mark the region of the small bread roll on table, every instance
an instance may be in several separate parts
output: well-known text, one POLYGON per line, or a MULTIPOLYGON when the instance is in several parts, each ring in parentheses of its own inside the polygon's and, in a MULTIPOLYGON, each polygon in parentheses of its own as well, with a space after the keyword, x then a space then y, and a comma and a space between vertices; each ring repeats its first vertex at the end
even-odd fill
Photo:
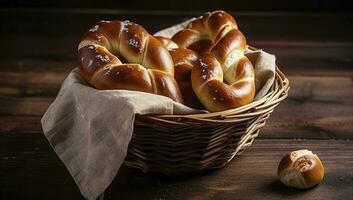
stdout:
POLYGON ((305 149, 306 150, 300 150, 291 152, 284 156, 280 162, 278 168, 278 175, 281 182, 286 185, 292 187, 303 189, 311 188, 321 182, 324 176, 324 168, 322 163, 318 156, 310 151, 305 149))

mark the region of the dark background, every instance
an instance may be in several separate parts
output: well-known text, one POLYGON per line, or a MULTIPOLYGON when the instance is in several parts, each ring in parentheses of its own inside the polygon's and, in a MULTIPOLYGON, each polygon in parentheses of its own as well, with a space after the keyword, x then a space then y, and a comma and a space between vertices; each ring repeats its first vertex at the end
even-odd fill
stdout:
POLYGON ((130 20, 143 26, 151 33, 170 26, 188 19, 216 9, 222 9, 231 13, 236 19, 240 29, 245 35, 249 44, 263 49, 277 55, 278 59, 278 64, 292 70, 307 68, 314 73, 318 67, 332 72, 331 64, 335 64, 336 69, 340 69, 343 74, 350 68, 352 54, 348 51, 351 47, 353 39, 353 1, 343 0, 332 1, 324 0, 301 0, 297 1, 281 0, 241 0, 237 1, 223 0, 200 0, 192 1, 186 0, 164 1, 159 0, 145 1, 71 1, 67 0, 54 2, 50 1, 8 0, 0 2, 1 8, 0 16, 2 20, 0 32, 3 36, 0 41, 3 45, 12 47, 0 52, 2 57, 26 57, 32 60, 35 58, 47 61, 60 60, 64 63, 74 65, 76 57, 76 47, 82 34, 92 25, 100 20, 130 20))
POLYGON ((221 0, 127 1, 64 0, 60 1, 2 0, 0 4, 0 142, 0 199, 82 199, 79 191, 71 177, 48 143, 42 132, 40 119, 50 104, 55 98, 64 79, 76 65, 76 50, 80 37, 88 28, 99 20, 131 20, 143 26, 152 33, 192 17, 198 16, 207 11, 222 9, 231 13, 236 19, 240 29, 246 37, 249 44, 276 55, 278 65, 290 81, 289 97, 277 107, 258 137, 249 149, 222 169, 200 176, 170 178, 151 175, 123 167, 119 172, 116 179, 106 192, 105 199, 282 199, 352 199, 353 171, 353 32, 353 1, 345 0, 267 0, 221 0), (326 176, 324 182, 318 187, 304 192, 285 187, 277 181, 275 171, 279 160, 286 152, 305 148, 311 149, 320 156, 326 166, 326 176))
POLYGON ((298 0, 294 1, 288 0, 268 0, 264 1, 260 0, 219 0, 215 1, 209 0, 175 0, 173 1, 157 0, 144 1, 140 0, 111 0, 97 1, 91 0, 83 1, 85 0, 73 1, 65 0, 61 1, 11 0, 6 0, 1 2, 1 5, 5 7, 52 8, 76 8, 105 9, 134 10, 141 10, 145 11, 150 10, 162 10, 185 11, 206 10, 225 9, 229 11, 288 11, 321 12, 329 11, 336 12, 344 11, 347 12, 352 11, 352 1, 346 0, 298 0))

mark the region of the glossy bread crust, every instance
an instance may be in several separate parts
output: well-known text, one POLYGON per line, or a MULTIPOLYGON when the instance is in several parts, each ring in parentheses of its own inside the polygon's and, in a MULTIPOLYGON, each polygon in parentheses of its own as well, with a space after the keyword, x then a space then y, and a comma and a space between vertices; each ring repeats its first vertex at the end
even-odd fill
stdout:
POLYGON ((251 103, 255 95, 255 89, 254 70, 252 64, 244 54, 247 47, 245 36, 238 30, 238 27, 233 17, 224 11, 215 11, 204 15, 191 22, 185 29, 178 32, 171 38, 181 48, 189 48, 194 50, 201 56, 199 64, 192 69, 191 78, 192 86, 195 93, 204 106, 210 111, 214 112, 218 111, 222 111, 239 107, 251 103))
POLYGON ((162 95, 169 97, 175 101, 183 103, 183 100, 179 88, 174 78, 174 66, 173 61, 168 51, 162 43, 148 33, 143 27, 128 21, 101 21, 88 30, 81 39, 78 49, 78 60, 80 72, 84 79, 97 89, 122 89, 146 92, 162 95), (127 63, 122 63, 122 60, 127 61, 127 63))
POLYGON ((191 80, 191 72, 193 67, 199 64, 200 57, 197 53, 192 50, 184 48, 179 48, 175 42, 168 38, 160 36, 155 37, 168 49, 172 57, 174 64, 174 68, 175 72, 174 76, 178 84, 184 100, 184 104, 190 107, 198 109, 204 109, 204 107, 194 92, 192 87, 191 80))
POLYGON ((170 50, 170 53, 173 59, 175 66, 175 78, 177 82, 182 93, 185 105, 186 105, 193 108, 200 109, 204 109, 203 105, 202 104, 197 97, 192 87, 191 80, 191 74, 193 67, 198 66, 199 64, 199 59, 200 61, 199 55, 195 52, 189 49, 181 48, 176 48, 178 49, 174 49, 170 50))
POLYGON ((314 186, 321 182, 324 176, 324 168, 322 163, 318 156, 310 151, 306 150, 297 150, 299 151, 294 151, 287 154, 283 157, 279 164, 278 169, 278 175, 281 182, 286 185, 292 187, 303 189, 309 188, 314 186))

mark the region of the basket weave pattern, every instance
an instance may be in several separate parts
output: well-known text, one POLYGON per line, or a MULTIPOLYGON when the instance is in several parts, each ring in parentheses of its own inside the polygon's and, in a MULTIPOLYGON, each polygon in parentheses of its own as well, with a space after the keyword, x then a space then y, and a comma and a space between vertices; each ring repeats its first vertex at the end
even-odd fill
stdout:
POLYGON ((260 128, 264 127, 267 119, 279 103, 288 96, 289 82, 283 73, 276 67, 275 79, 274 83, 268 93, 261 99, 239 108, 219 112, 203 114, 177 115, 140 115, 136 116, 133 137, 129 145, 128 153, 125 161, 125 165, 143 170, 145 172, 161 172, 168 175, 176 175, 202 171, 208 169, 220 168, 226 164, 252 144, 254 140, 258 135, 260 128))

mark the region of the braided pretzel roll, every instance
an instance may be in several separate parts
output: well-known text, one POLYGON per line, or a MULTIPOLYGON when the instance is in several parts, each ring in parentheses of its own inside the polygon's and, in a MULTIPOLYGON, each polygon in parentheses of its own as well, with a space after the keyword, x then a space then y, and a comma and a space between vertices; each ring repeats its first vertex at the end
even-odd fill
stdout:
POLYGON ((172 39, 182 48, 188 48, 196 43, 198 47, 199 53, 203 54, 199 65, 193 68, 191 80, 193 89, 198 98, 209 111, 221 111, 238 107, 249 103, 254 99, 255 91, 254 70, 252 64, 244 54, 247 47, 245 38, 241 32, 237 29, 237 25, 232 16, 223 11, 217 11, 207 14, 193 21, 183 30, 175 34, 172 39))
POLYGON ((127 21, 101 21, 86 32, 82 38, 78 47, 78 56, 79 68, 82 76, 93 86, 98 89, 122 89, 146 92, 166 96, 178 102, 183 102, 179 88, 174 78, 174 68, 172 59, 168 51, 157 39, 152 36, 142 27, 134 23, 127 21), (121 62, 127 61, 128 63, 121 62))
POLYGON ((193 67, 199 63, 199 57, 197 53, 189 49, 182 48, 178 48, 177 44, 175 42, 168 38, 160 36, 156 36, 157 39, 162 42, 169 51, 173 59, 175 72, 174 77, 178 84, 184 100, 184 104, 188 106, 193 108, 200 109, 204 108, 200 101, 198 99, 193 90, 191 83, 191 71, 193 67))

